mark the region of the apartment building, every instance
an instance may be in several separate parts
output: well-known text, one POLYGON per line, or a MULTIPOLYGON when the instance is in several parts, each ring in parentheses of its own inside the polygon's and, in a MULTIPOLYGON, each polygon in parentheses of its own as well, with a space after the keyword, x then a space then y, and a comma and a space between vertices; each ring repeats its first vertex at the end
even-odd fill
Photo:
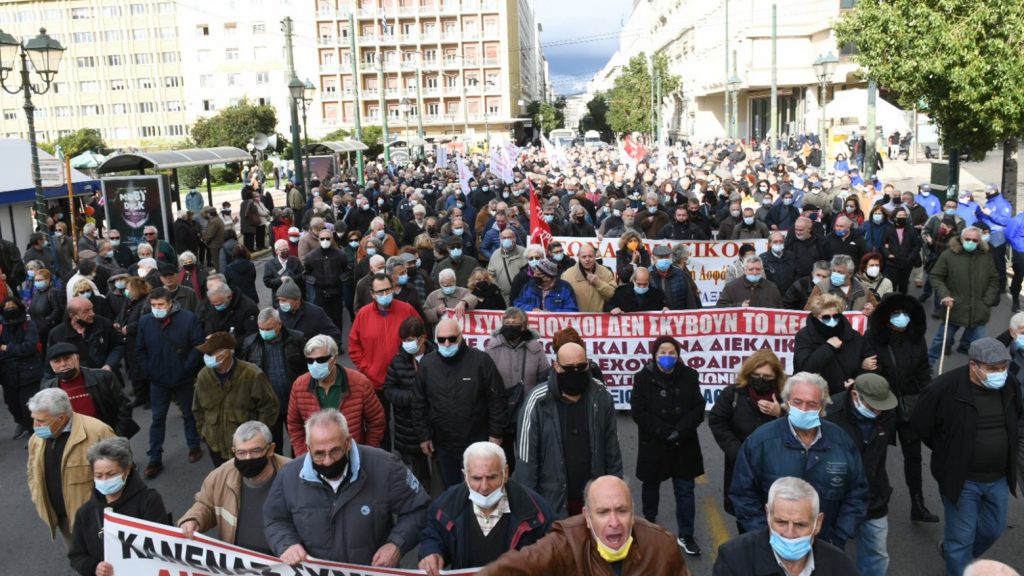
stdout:
POLYGON ((318 99, 324 129, 354 128, 357 108, 364 126, 381 124, 384 113, 393 132, 409 131, 413 135, 421 121, 426 136, 460 136, 473 141, 507 138, 529 101, 545 99, 548 84, 539 40, 540 30, 528 0, 363 0, 315 0, 318 44, 318 99))

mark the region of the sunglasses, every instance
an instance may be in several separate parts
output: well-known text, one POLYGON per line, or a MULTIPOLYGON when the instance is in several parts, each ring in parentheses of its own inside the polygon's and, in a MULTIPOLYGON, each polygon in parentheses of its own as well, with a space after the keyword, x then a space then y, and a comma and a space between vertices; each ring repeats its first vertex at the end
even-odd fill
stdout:
POLYGON ((311 358, 307 357, 307 363, 311 363, 324 364, 330 361, 332 357, 330 356, 321 356, 323 357, 311 358))
POLYGON ((822 322, 826 322, 840 319, 843 315, 839 313, 835 314, 829 315, 823 315, 819 317, 822 322))
POLYGON ((459 335, 455 335, 451 336, 437 336, 436 341, 441 344, 452 344, 457 343, 459 339, 459 335))
POLYGON ((564 371, 569 372, 584 372, 589 370, 589 363, 585 362, 583 363, 567 365, 561 365, 564 371))

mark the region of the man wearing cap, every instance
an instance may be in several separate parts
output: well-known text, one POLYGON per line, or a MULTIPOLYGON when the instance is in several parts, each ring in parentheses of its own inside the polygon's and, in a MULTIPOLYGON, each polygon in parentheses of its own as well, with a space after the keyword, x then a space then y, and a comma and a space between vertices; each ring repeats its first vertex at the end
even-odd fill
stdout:
POLYGON ((892 491, 886 469, 887 449, 895 434, 897 424, 895 411, 898 401, 885 378, 876 374, 866 373, 857 377, 852 387, 833 396, 826 418, 846 431, 860 450, 864 473, 868 483, 867 516, 856 529, 857 566, 862 575, 878 575, 887 573, 889 562, 886 543, 888 531, 888 505, 892 491))
MULTIPOLYGON (((160 262, 158 266, 161 283, 177 304, 183 309, 195 313, 199 307, 199 298, 195 291, 191 288, 180 284, 179 279, 179 270, 178 265, 160 262)), ((149 308, 145 306, 142 312, 144 314, 149 312, 149 308)))
POLYGON ((159 239, 156 226, 146 226, 144 229, 144 236, 145 242, 149 244, 153 249, 153 257, 162 262, 173 263, 177 263, 177 253, 171 245, 165 240, 159 239))
POLYGON ((302 301, 302 293, 299 282, 287 277, 282 279, 282 285, 277 289, 275 301, 280 312, 281 320, 286 328, 300 333, 303 339, 303 343, 317 334, 326 334, 334 338, 336 342, 340 342, 342 338, 342 333, 322 308, 314 304, 302 301))
MULTIPOLYGON (((650 271, 650 286, 662 292, 664 300, 664 307, 670 310, 678 310, 697 309, 702 307, 699 295, 688 272, 684 261, 677 261, 671 247, 659 245, 653 248, 652 252, 653 256, 650 271)), ((680 259, 684 250, 688 258, 688 249, 683 245, 679 245, 680 259)))
POLYGON ((117 435, 129 438, 139 431, 139 426, 132 418, 132 403, 111 371, 81 367, 78 350, 74 345, 66 342, 60 342, 47 349, 47 360, 55 377, 43 380, 41 388, 59 388, 68 394, 74 412, 97 418, 114 430, 117 435))
POLYGON ((534 274, 513 305, 526 311, 538 310, 553 312, 579 312, 572 287, 558 276, 557 264, 552 261, 544 259, 533 269, 534 274))
POLYGON ((996 542, 1006 528, 1008 497, 1016 488, 1016 460, 1020 412, 1019 383, 1008 376, 1010 357, 1007 347, 995 339, 985 337, 971 342, 968 364, 948 371, 935 379, 921 394, 911 413, 911 422, 926 445, 932 450, 931 471, 938 484, 943 503, 945 524, 941 550, 945 558, 947 576, 959 576, 972 559, 979 557, 996 542))
MULTIPOLYGON (((452 269, 456 275, 456 284, 461 287, 467 287, 470 276, 477 266, 476 260, 468 256, 463 254, 463 243, 460 238, 453 236, 444 241, 448 251, 448 256, 436 264, 432 272, 432 276, 435 282, 438 283, 438 276, 440 271, 447 268, 452 269)), ((489 251, 486 257, 490 257, 491 253, 489 251)), ((497 233, 495 237, 497 240, 497 233)))
POLYGON ((303 265, 301 260, 296 256, 292 254, 292 245, 284 239, 274 242, 274 255, 264 264, 263 282, 265 286, 271 290, 271 302, 277 302, 277 291, 281 286, 283 278, 288 277, 300 283, 303 279, 303 265))
POLYGON ((916 202, 925 209, 929 217, 942 213, 942 202, 939 197, 933 194, 929 183, 923 183, 918 188, 918 192, 915 197, 916 202))

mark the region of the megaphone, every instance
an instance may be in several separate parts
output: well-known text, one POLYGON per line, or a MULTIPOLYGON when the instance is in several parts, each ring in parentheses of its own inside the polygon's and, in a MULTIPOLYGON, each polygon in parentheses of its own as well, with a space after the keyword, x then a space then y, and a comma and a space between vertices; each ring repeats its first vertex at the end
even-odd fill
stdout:
POLYGON ((277 134, 273 134, 267 137, 267 144, 270 149, 276 151, 278 147, 278 138, 277 134))
POLYGON ((253 140, 254 147, 258 150, 262 151, 266 149, 269 145, 268 140, 268 136, 263 133, 257 132, 254 137, 253 140))

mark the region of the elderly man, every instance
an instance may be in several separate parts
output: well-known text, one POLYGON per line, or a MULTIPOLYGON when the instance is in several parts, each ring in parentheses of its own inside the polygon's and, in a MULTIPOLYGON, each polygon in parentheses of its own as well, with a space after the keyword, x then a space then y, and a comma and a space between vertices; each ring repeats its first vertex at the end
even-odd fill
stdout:
POLYGON ((674 249, 666 246, 655 246, 653 250, 652 266, 650 270, 650 287, 660 290, 664 296, 665 308, 672 310, 698 309, 702 307, 700 294, 689 272, 686 267, 689 256, 689 249, 683 244, 678 244, 674 249))
POLYGON ((203 334, 208 335, 218 332, 227 332, 233 335, 239 343, 249 335, 258 332, 256 319, 259 312, 258 305, 236 287, 232 287, 215 277, 210 277, 208 281, 208 297, 201 305, 198 315, 203 326, 203 334))
POLYGON ((384 274, 377 274, 372 277, 371 291, 374 302, 359 309, 349 334, 349 357, 360 372, 370 379, 377 391, 382 388, 388 365, 397 352, 401 344, 398 335, 399 326, 406 318, 417 315, 415 309, 404 302, 394 300, 392 279, 384 274))
POLYGON ((478 442, 468 446, 463 455, 463 482, 451 487, 435 500, 427 516, 427 524, 420 537, 419 568, 427 572, 428 576, 439 576, 442 569, 458 570, 483 566, 497 560, 505 551, 518 550, 535 543, 549 532, 554 518, 550 507, 539 494, 509 479, 505 455, 501 447, 488 442, 478 442))
POLYGON ((248 420, 258 420, 269 426, 275 424, 279 410, 278 398, 267 377, 256 365, 235 358, 235 350, 240 347, 235 338, 226 332, 218 332, 208 336, 196 349, 204 355, 204 367, 196 377, 193 408, 197 428, 208 446, 211 458, 215 467, 220 466, 230 457, 231 437, 237 427, 248 420))
POLYGON ((803 277, 811 274, 813 263, 825 259, 825 251, 821 244, 821 239, 813 233, 813 223, 809 218, 801 217, 796 220, 792 233, 786 235, 785 248, 793 254, 796 264, 797 275, 803 277))
POLYGON ((303 278, 303 263, 297 256, 292 256, 288 240, 281 239, 274 242, 274 255, 264 264, 263 284, 271 290, 271 302, 277 302, 277 291, 281 286, 283 279, 287 277, 297 282, 301 282, 303 278))
POLYGON ((29 400, 28 407, 33 421, 34 435, 29 439, 28 448, 27 481, 32 500, 40 517, 48 525, 52 539, 59 529, 66 547, 70 547, 75 512, 93 495, 93 485, 86 453, 89 447, 103 439, 115 436, 113 430, 98 419, 82 414, 75 414, 67 392, 57 388, 48 388, 38 392, 29 400))
POLYGON ((761 239, 769 237, 769 231, 767 225, 763 222, 756 219, 754 208, 749 206, 742 209, 742 218, 733 229, 731 238, 741 240, 761 239))
POLYGON ((317 334, 326 334, 334 338, 336 342, 340 342, 342 338, 342 333, 322 308, 310 302, 303 302, 300 284, 286 277, 278 289, 275 302, 277 303, 281 320, 285 327, 302 335, 303 341, 307 340, 317 334))
POLYGON ((667 308, 665 304, 664 294, 659 288, 651 286, 651 274, 647 268, 636 267, 629 282, 618 287, 613 297, 605 305, 604 311, 616 315, 624 313, 630 313, 652 311, 660 311, 667 308))
POLYGON ((859 262, 866 250, 865 241, 862 235, 852 229, 852 221, 846 216, 842 215, 836 218, 832 231, 822 241, 822 257, 831 259, 837 255, 846 255, 854 262, 859 262))
POLYGON ((436 263, 432 272, 432 275, 436 280, 441 270, 447 269, 451 269, 455 272, 458 286, 467 287, 470 276, 477 266, 477 260, 464 254, 461 239, 453 236, 445 240, 444 244, 448 251, 448 256, 436 263))
POLYGON ((272 553, 288 565, 306 561, 309 556, 338 562, 396 568, 401 557, 419 544, 419 534, 425 523, 429 497, 411 472, 394 456, 378 449, 357 444, 350 437, 346 420, 337 410, 327 409, 313 415, 305 423, 305 435, 310 450, 306 455, 285 465, 275 479, 263 508, 265 534, 272 553))
POLYGON ((646 195, 643 209, 636 215, 636 224, 644 233, 647 238, 658 238, 662 230, 669 222, 669 217, 667 213, 660 208, 658 194, 655 192, 650 192, 646 195))
POLYGON ((787 416, 759 426, 743 443, 736 463, 729 493, 735 509, 738 523, 748 532, 762 530, 767 524, 763 513, 771 483, 780 476, 792 476, 804 479, 814 486, 823 502, 824 518, 820 533, 822 539, 842 549, 847 541, 856 535, 857 528, 867 512, 868 487, 858 446, 837 424, 821 420, 830 401, 827 381, 815 374, 800 372, 789 378, 783 388, 782 399, 787 405, 787 416))
POLYGON ((743 267, 745 275, 728 282, 720 294, 717 303, 717 307, 744 307, 783 308, 782 296, 774 283, 764 277, 764 267, 761 258, 754 256, 749 256, 744 260, 743 267))
POLYGON ((769 235, 769 249, 760 255, 764 269, 765 277, 775 285, 782 292, 787 291, 797 279, 796 264, 793 254, 785 250, 785 237, 781 232, 775 231, 769 235))
POLYGON ((423 312, 422 305, 423 301, 418 295, 414 287, 410 285, 410 279, 408 274, 406 265, 402 257, 398 256, 392 256, 387 259, 385 266, 385 274, 391 278, 394 289, 393 293, 395 300, 404 302, 412 306, 419 316, 423 317, 423 312))
POLYGON ((47 358, 51 370, 56 376, 42 382, 42 388, 59 388, 68 394, 75 412, 96 418, 106 424, 120 436, 130 438, 139 431, 139 426, 132 418, 131 401, 124 392, 118 380, 111 371, 82 367, 77 349, 71 343, 61 342, 47 349, 47 358))
POLYGON ((855 277, 856 269, 855 262, 847 254, 837 254, 831 258, 829 280, 820 282, 812 289, 806 305, 808 310, 814 298, 824 294, 834 294, 844 300, 847 311, 860 311, 870 315, 879 302, 873 291, 867 288, 855 277))
POLYGON ((367 241, 372 238, 377 239, 382 245, 382 255, 388 257, 396 255, 398 251, 398 246, 394 237, 386 231, 384 219, 378 216, 372 219, 370 223, 369 229, 364 237, 361 241, 356 253, 356 257, 359 261, 367 255, 366 248, 367 241))
POLYGON ((603 384, 592 378, 585 350, 579 344, 567 343, 557 350, 554 366, 547 383, 537 386, 527 397, 520 415, 516 454, 515 480, 543 495, 559 517, 577 514, 583 509, 583 489, 586 482, 596 476, 609 474, 621 477, 623 473, 622 459, 618 440, 614 401, 603 384))
POLYGON ((296 378, 292 386, 288 402, 287 425, 294 456, 300 456, 308 451, 304 423, 316 412, 327 408, 339 410, 350 424, 351 436, 356 442, 380 448, 386 429, 385 411, 374 391, 373 383, 357 371, 340 365, 337 344, 327 335, 317 335, 310 339, 302 349, 308 371, 296 378))
POLYGON ((513 299, 512 286, 518 274, 527 264, 523 248, 517 245, 515 232, 509 227, 500 232, 500 248, 492 253, 488 264, 487 269, 495 279, 496 284, 506 302, 511 302, 513 299))
POLYGON ((467 446, 473 442, 488 440, 500 446, 509 418, 503 380, 493 360, 485 353, 467 345, 463 340, 459 321, 447 317, 439 322, 436 329, 437 351, 424 355, 417 376, 417 387, 413 401, 412 412, 422 452, 429 457, 436 452, 442 481, 447 488, 459 483, 459 460, 467 446))
POLYGON ((158 238, 158 232, 156 226, 146 226, 144 229, 144 236, 145 242, 153 248, 153 257, 159 261, 173 264, 177 264, 177 254, 173 247, 166 241, 158 238))
POLYGON ((337 326, 340 331, 343 327, 343 317, 344 307, 342 295, 342 278, 350 268, 347 255, 335 245, 333 232, 325 228, 319 231, 319 248, 307 254, 303 261, 305 276, 314 280, 316 293, 315 300, 324 310, 328 316, 337 326))
POLYGON ((967 565, 994 544, 1006 529, 1008 499, 1016 484, 1016 461, 1021 413, 1019 381, 1007 378, 1011 357, 1005 345, 992 338, 981 338, 971 342, 968 365, 952 369, 934 379, 922 392, 911 413, 911 422, 925 444, 932 450, 931 471, 939 487, 945 514, 944 539, 941 546, 946 560, 946 575, 961 575, 967 565))
POLYGON ((76 297, 68 301, 67 310, 67 320, 51 330, 48 337, 48 347, 62 342, 72 344, 77 349, 81 364, 86 367, 112 371, 117 370, 124 355, 124 340, 120 332, 114 328, 111 321, 95 314, 92 302, 86 298, 76 297))
POLYGON ((424 302, 424 319, 428 326, 432 326, 450 314, 460 317, 466 312, 473 310, 480 301, 466 288, 457 286, 455 272, 449 268, 440 272, 438 276, 440 287, 429 294, 424 302))
POLYGON ((581 515, 555 522, 549 534, 527 549, 508 552, 479 572, 480 576, 524 576, 538 574, 570 574, 582 576, 597 576, 607 574, 623 576, 644 576, 654 574, 669 576, 689 576, 689 572, 673 536, 662 528, 634 515, 634 506, 628 485, 622 479, 612 476, 601 476, 587 483, 584 492, 584 507, 581 515))
MULTIPOLYGON (((377 274, 386 274, 386 268, 387 258, 379 254, 374 254, 365 260, 368 268, 367 273, 356 282, 354 292, 353 309, 357 311, 373 301, 371 293, 371 285, 373 276, 377 274)), ((375 249, 372 245, 370 249, 375 249)))
MULTIPOLYGON (((173 299, 181 308, 194 313, 198 311, 200 299, 198 295, 191 287, 187 286, 181 285, 179 279, 179 269, 177 264, 160 263, 158 267, 159 276, 162 286, 166 289, 173 299)), ((143 309, 143 313, 149 312, 147 309, 143 309)))
POLYGON ((233 458, 219 466, 204 479, 202 486, 195 496, 195 502, 179 519, 177 524, 187 539, 216 527, 218 540, 266 554, 272 553, 264 535, 262 510, 273 482, 279 472, 291 459, 274 453, 275 447, 270 429, 260 421, 249 421, 239 425, 232 435, 232 450, 233 458))
POLYGON ((753 574, 787 574, 791 575, 818 574, 850 575, 857 574, 857 567, 841 550, 818 537, 826 517, 820 510, 820 497, 814 486, 797 477, 781 477, 771 484, 765 509, 767 526, 756 531, 746 532, 720 546, 713 569, 712 576, 745 576, 753 574))
POLYGON ((784 298, 784 306, 790 310, 804 310, 808 302, 813 289, 819 284, 829 282, 831 271, 831 266, 829 262, 823 260, 815 263, 813 267, 811 275, 799 278, 787 289, 784 298))
POLYGON ((958 331, 963 328, 958 351, 965 352, 973 341, 984 336, 986 327, 991 315, 991 311, 999 302, 999 279, 997 270, 989 251, 988 243, 981 238, 981 230, 973 225, 964 229, 958 238, 949 239, 948 250, 944 250, 929 273, 929 278, 936 294, 936 298, 947 310, 949 320, 945 336, 942 329, 937 330, 929 349, 929 360, 933 365, 939 359, 943 342, 947 342, 947 352, 951 350, 958 331))

